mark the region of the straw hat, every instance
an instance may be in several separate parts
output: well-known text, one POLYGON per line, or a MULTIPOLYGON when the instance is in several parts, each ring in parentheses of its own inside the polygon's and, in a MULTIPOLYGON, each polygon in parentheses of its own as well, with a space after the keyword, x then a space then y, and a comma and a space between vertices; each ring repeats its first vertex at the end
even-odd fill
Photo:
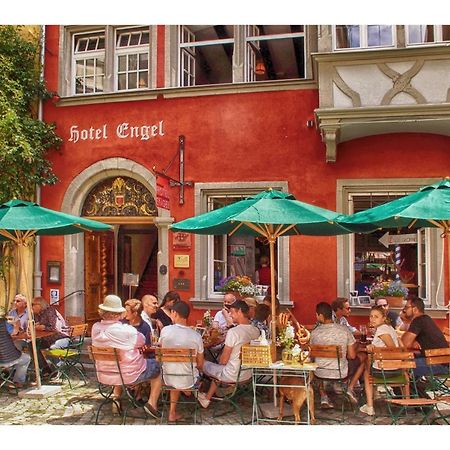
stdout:
POLYGON ((125 312, 127 310, 122 306, 122 302, 121 300, 118 296, 114 295, 107 295, 104 299, 103 303, 99 305, 99 309, 110 312, 121 313, 121 312, 125 312))

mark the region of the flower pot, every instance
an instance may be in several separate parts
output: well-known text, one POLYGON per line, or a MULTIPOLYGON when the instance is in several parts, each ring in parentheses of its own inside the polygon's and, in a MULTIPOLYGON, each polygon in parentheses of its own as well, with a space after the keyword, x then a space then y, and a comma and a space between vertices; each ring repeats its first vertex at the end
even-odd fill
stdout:
POLYGON ((404 297, 390 296, 385 296, 387 297, 383 297, 387 300, 390 307, 396 307, 400 308, 404 306, 405 301, 404 297))

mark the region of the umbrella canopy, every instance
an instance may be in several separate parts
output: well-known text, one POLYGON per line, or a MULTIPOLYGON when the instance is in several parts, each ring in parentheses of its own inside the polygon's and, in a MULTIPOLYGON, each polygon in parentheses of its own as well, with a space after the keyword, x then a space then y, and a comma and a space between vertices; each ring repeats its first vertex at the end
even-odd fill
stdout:
POLYGON ((270 189, 255 195, 218 209, 179 222, 171 226, 171 230, 189 232, 197 234, 227 234, 263 236, 268 238, 272 235, 276 237, 284 235, 313 235, 320 236, 352 233, 353 231, 340 224, 336 223, 335 219, 342 216, 335 212, 296 200, 292 194, 270 189))
POLYGON ((342 216, 336 219, 338 223, 348 228, 359 231, 367 231, 359 227, 364 226, 376 228, 398 228, 407 227, 411 228, 432 227, 437 227, 442 228, 448 235, 450 228, 450 178, 448 177, 434 184, 423 187, 416 192, 397 199, 392 201, 349 216, 342 216))
MULTIPOLYGON (((18 262, 19 270, 23 273, 26 279, 23 250, 29 239, 35 235, 61 235, 74 234, 86 231, 103 231, 110 230, 112 226, 92 220, 86 219, 56 211, 42 207, 35 203, 21 200, 12 200, 0 205, 0 240, 10 240, 16 243, 18 247, 18 262)), ((41 382, 37 354, 35 329, 34 318, 32 311, 30 293, 27 291, 27 306, 29 314, 29 321, 37 384, 37 388, 41 389, 41 382)))
MULTIPOLYGON (((342 216, 335 212, 296 200, 292 194, 270 189, 258 194, 216 210, 175 223, 170 227, 174 231, 182 231, 197 234, 218 234, 263 236, 268 240, 270 251, 271 279, 271 286, 275 286, 274 257, 274 247, 277 237, 291 235, 306 235, 325 236, 352 233, 350 229, 335 222, 335 218, 342 216)), ((272 340, 272 355, 275 355, 276 319, 275 296, 275 289, 271 288, 272 320, 271 324, 272 340)))
POLYGON ((0 205, 0 240, 16 240, 18 236, 22 234, 51 235, 60 235, 73 234, 85 231, 105 231, 111 229, 109 225, 56 211, 42 207, 35 203, 22 200, 12 200, 0 205))

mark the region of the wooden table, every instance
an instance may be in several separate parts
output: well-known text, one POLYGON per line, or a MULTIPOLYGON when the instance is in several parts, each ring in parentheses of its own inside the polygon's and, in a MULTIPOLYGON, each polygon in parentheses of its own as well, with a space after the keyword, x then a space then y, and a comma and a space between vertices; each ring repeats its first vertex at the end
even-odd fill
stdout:
MULTIPOLYGON (((40 340, 40 339, 52 336, 58 333, 59 332, 53 331, 52 331, 35 330, 36 340, 40 340)), ((31 336, 25 332, 21 332, 16 335, 11 335, 14 341, 15 340, 23 340, 27 342, 31 342, 31 336)))

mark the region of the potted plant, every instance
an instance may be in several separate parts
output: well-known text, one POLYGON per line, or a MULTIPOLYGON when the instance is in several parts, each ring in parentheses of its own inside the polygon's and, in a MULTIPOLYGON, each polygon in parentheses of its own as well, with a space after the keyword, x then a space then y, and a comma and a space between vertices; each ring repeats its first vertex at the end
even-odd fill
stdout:
POLYGON ((377 298, 382 297, 386 298, 390 306, 396 307, 400 307, 404 304, 404 299, 408 294, 408 289, 404 287, 401 281, 397 280, 398 281, 377 281, 370 286, 370 287, 366 289, 367 294, 373 298, 377 298))
POLYGON ((251 297, 256 295, 257 291, 256 286, 252 282, 250 277, 246 275, 239 275, 227 277, 221 280, 219 288, 220 291, 226 293, 233 293, 236 298, 251 297))
POLYGON ((282 351, 281 355, 282 361, 286 364, 293 364, 294 356, 292 351, 296 343, 295 338, 295 331, 290 321, 288 321, 285 326, 281 328, 278 335, 276 340, 277 346, 282 347, 282 351))

